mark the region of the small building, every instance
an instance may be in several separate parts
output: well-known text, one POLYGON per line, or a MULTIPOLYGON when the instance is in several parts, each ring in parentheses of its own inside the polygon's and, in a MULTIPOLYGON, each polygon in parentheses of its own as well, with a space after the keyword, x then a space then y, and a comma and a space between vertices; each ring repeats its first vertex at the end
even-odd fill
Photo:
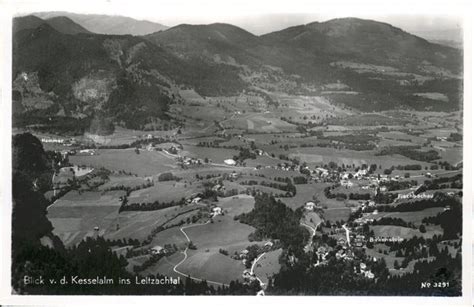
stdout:
POLYGON ((316 205, 314 202, 309 201, 305 203, 305 209, 310 211, 314 210, 314 209, 316 205))
POLYGON ((212 207, 212 211, 211 216, 214 217, 218 215, 222 215, 222 208, 218 207, 214 207, 213 209, 212 207))
POLYGON ((247 249, 245 249, 241 251, 239 255, 239 258, 242 259, 246 258, 249 252, 247 249))
POLYGON ((274 243, 273 245, 273 242, 269 241, 265 243, 264 246, 267 247, 273 247, 274 243))
POLYGON ((244 270, 242 274, 242 276, 244 279, 248 279, 252 277, 252 276, 249 270, 244 270))
POLYGON ((230 166, 234 166, 236 165, 236 161, 233 159, 228 159, 224 160, 224 162, 225 164, 230 166))
POLYGON ((153 247, 150 250, 151 253, 155 255, 164 253, 164 248, 158 245, 153 247))
POLYGON ((200 197, 196 197, 192 199, 191 204, 199 204, 199 202, 200 202, 202 198, 200 197))

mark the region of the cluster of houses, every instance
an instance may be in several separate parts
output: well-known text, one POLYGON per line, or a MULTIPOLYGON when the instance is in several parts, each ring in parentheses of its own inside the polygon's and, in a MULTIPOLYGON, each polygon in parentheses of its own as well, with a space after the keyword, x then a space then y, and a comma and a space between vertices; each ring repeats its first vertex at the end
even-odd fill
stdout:
POLYGON ((367 266, 365 263, 361 262, 359 266, 360 272, 364 277, 371 279, 373 279, 375 276, 367 266))
POLYGON ((186 157, 179 157, 178 159, 178 163, 183 163, 181 164, 185 166, 196 165, 200 165, 204 162, 202 160, 197 158, 192 157, 188 157, 184 156, 186 157))

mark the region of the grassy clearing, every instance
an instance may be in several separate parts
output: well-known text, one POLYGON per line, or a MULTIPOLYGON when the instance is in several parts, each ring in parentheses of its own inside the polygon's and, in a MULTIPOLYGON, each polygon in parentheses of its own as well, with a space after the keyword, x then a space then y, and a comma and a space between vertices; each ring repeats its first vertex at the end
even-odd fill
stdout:
POLYGON ((253 209, 255 201, 253 197, 248 195, 243 194, 225 198, 220 198, 217 205, 221 207, 226 213, 228 215, 233 217, 241 214, 249 212, 253 209))
POLYGON ((185 237, 182 232, 181 232, 179 227, 173 227, 160 232, 154 237, 150 245, 151 246, 153 246, 158 245, 163 246, 166 244, 175 244, 179 247, 183 249, 187 246, 187 241, 185 237))
POLYGON ((249 245, 253 244, 248 239, 248 235, 256 229, 252 227, 233 220, 232 216, 227 215, 225 216, 219 216, 213 219, 215 222, 202 226, 190 228, 185 230, 192 242, 197 246, 198 250, 207 249, 216 249, 223 248, 229 250, 229 253, 242 249, 249 245))
POLYGON ((188 259, 178 268, 184 273, 199 278, 228 284, 233 280, 238 280, 242 281, 242 272, 244 271, 245 267, 241 261, 233 259, 220 253, 215 250, 210 250, 208 251, 200 249, 196 251, 188 251, 188 259))
POLYGON ((141 177, 130 176, 122 175, 124 176, 117 175, 119 176, 110 176, 108 182, 104 184, 99 187, 99 190, 104 190, 113 188, 121 186, 127 187, 132 189, 138 187, 139 187, 148 182, 145 178, 141 177))
MULTIPOLYGON (((115 239, 130 238, 137 239, 141 241, 147 238, 153 229, 163 224, 177 216, 179 214, 193 208, 185 207, 181 208, 175 207, 172 207, 154 211, 125 211, 120 213, 117 218, 113 227, 107 230, 104 235, 106 238, 115 239)), ((179 218, 172 221, 180 220, 179 218)))
POLYGON ((279 262, 279 258, 282 252, 282 249, 278 249, 265 254, 257 263, 254 269, 254 273, 261 279, 263 283, 268 284, 268 279, 272 277, 272 276, 280 271, 281 266, 279 262))
POLYGON ((296 185, 297 192, 295 196, 290 198, 278 198, 289 207, 294 210, 299 207, 304 206, 306 202, 315 200, 312 197, 322 198, 324 188, 329 184, 319 183, 314 183, 310 184, 306 184, 296 185))
POLYGON ((201 184, 191 184, 182 182, 170 181, 165 182, 155 182, 154 186, 144 189, 133 191, 130 195, 128 199, 130 204, 135 203, 151 203, 156 201, 163 202, 179 201, 183 198, 187 198, 200 191, 201 191, 201 184))
POLYGON ((85 192, 80 194, 75 191, 71 191, 48 208, 47 216, 54 228, 53 233, 59 237, 67 247, 72 246, 76 244, 86 237, 97 235, 104 235, 107 229, 114 227, 118 216, 118 211, 121 204, 119 197, 125 193, 121 191, 108 192, 103 194, 98 192, 85 192), (99 226, 99 231, 93 230, 99 226))
POLYGON ((333 222, 342 220, 346 221, 349 217, 351 212, 350 208, 347 208, 343 207, 341 208, 333 208, 324 210, 323 217, 326 220, 332 221, 333 222))
POLYGON ((141 150, 140 154, 136 154, 134 149, 108 149, 106 150, 98 150, 98 154, 93 156, 78 155, 70 156, 69 159, 71 163, 78 165, 85 165, 98 168, 103 167, 110 170, 130 172, 139 176, 149 176, 175 169, 178 167, 172 157, 168 156, 161 152, 157 151, 151 151, 141 150))

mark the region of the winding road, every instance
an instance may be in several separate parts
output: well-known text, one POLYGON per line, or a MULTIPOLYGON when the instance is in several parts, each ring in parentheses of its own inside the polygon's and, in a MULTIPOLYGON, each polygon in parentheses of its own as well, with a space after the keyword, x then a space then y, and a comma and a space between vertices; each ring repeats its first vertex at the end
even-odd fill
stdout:
MULTIPOLYGON (((251 275, 254 275, 254 269, 257 263, 266 253, 264 252, 253 261, 250 272, 251 275)), ((257 296, 263 296, 265 295, 264 288, 265 285, 259 277, 255 275, 255 278, 259 281, 260 285, 262 288, 257 294, 257 296)))
MULTIPOLYGON (((208 283, 217 285, 222 286, 228 286, 230 285, 214 281, 193 277, 178 270, 178 266, 188 259, 187 251, 189 247, 185 247, 187 248, 182 252, 184 254, 184 258, 178 263, 173 267, 173 271, 178 274, 185 277, 189 277, 191 279, 195 281, 205 281, 208 283)), ((206 223, 194 225, 184 226, 186 227, 181 227, 180 230, 186 238, 186 240, 187 240, 189 244, 191 241, 189 237, 184 230, 189 228, 206 225, 210 223, 209 219, 206 223)))
POLYGON ((350 246, 350 232, 348 228, 347 228, 345 224, 341 227, 346 231, 346 239, 349 246, 350 246))

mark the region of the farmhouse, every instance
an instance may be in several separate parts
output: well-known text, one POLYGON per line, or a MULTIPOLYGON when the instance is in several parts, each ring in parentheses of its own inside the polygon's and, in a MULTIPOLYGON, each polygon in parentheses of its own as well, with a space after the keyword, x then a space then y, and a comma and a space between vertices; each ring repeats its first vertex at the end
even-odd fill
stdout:
POLYGON ((246 258, 247 254, 248 256, 249 251, 246 249, 245 249, 241 251, 239 255, 240 260, 241 259, 246 258))
POLYGON ((218 207, 216 207, 212 208, 211 218, 212 217, 214 217, 218 215, 222 215, 222 208, 218 207))
POLYGON ((200 204, 198 203, 202 200, 201 199, 200 197, 196 197, 192 199, 191 204, 200 204))
POLYGON ((153 247, 150 250, 151 253, 155 255, 164 253, 164 248, 158 245, 153 247))
POLYGON ((308 201, 307 203, 306 201, 305 208, 305 209, 310 211, 314 210, 315 206, 315 203, 310 201, 308 201))

